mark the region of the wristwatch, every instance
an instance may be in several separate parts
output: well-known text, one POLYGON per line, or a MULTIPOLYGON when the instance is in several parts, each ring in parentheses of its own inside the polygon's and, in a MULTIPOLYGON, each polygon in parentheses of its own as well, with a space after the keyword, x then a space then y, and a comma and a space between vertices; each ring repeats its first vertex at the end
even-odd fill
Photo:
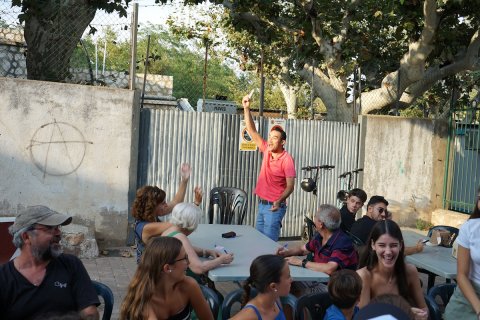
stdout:
POLYGON ((309 260, 305 258, 305 259, 302 260, 302 267, 305 268, 306 268, 306 265, 308 261, 309 260))

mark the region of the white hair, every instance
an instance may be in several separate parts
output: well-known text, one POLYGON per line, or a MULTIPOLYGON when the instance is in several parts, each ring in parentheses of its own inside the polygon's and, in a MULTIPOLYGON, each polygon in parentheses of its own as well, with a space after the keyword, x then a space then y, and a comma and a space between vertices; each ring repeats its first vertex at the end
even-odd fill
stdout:
POLYGON ((329 231, 334 231, 338 229, 339 229, 341 222, 341 215, 338 209, 335 207, 331 205, 325 204, 321 204, 323 205, 320 205, 318 210, 316 214, 317 219, 321 221, 329 231))
POLYGON ((185 230, 193 231, 197 228, 201 218, 202 212, 199 207, 191 203, 187 203, 183 202, 176 205, 173 209, 170 221, 173 224, 182 229, 187 229, 185 230))

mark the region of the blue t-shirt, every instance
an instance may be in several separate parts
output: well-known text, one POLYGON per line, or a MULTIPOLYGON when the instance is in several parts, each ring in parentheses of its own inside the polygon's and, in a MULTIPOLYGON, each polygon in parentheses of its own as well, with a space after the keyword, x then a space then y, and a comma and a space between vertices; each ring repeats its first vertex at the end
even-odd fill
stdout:
MULTIPOLYGON (((340 309, 336 306, 332 304, 326 311, 325 315, 323 319, 324 320, 349 320, 347 319, 346 319, 340 309)), ((359 310, 358 306, 355 306, 354 309, 353 315, 355 315, 358 311, 359 310)))

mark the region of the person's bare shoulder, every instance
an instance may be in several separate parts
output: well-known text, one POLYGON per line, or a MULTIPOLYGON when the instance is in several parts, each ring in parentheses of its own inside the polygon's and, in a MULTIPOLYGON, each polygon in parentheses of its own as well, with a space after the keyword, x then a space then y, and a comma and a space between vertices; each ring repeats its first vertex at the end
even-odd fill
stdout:
POLYGON ((258 318, 255 312, 252 308, 243 308, 243 309, 231 318, 231 320, 257 320, 258 318))
POLYGON ((412 264, 408 263, 405 264, 407 278, 409 281, 413 279, 417 279, 414 281, 418 281, 419 277, 417 268, 412 264))
POLYGON ((371 278, 371 271, 366 268, 368 267, 364 267, 360 269, 359 269, 356 271, 362 279, 363 280, 370 280, 371 278))

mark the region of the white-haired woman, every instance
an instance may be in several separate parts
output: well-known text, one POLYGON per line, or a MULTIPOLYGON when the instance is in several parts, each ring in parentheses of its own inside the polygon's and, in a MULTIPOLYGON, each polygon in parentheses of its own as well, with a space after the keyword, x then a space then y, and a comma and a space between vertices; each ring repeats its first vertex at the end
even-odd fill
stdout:
POLYGON ((170 221, 173 225, 161 233, 161 236, 165 236, 174 237, 180 240, 189 258, 189 267, 192 272, 196 274, 202 274, 223 264, 230 264, 233 260, 233 254, 220 253, 212 249, 206 249, 193 246, 188 238, 188 235, 195 231, 198 226, 203 212, 195 205, 191 203, 178 203, 173 209, 170 221), (212 259, 202 260, 198 257, 210 257, 212 259))

